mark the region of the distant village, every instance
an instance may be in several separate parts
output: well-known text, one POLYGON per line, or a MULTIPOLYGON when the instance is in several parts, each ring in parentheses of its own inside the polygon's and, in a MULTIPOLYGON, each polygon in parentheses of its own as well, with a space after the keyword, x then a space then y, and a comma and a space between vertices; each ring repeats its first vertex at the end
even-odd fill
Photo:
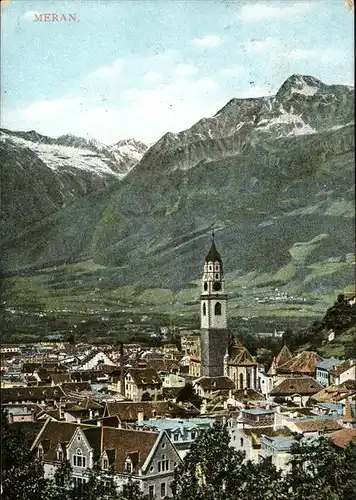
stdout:
MULTIPOLYGON (((1 346, 1 404, 11 425, 19 426, 43 463, 46 477, 52 477, 62 462, 67 459, 72 467, 72 483, 79 486, 87 481, 87 469, 99 465, 103 471, 112 470, 118 489, 131 478, 138 482, 141 490, 157 499, 170 498, 174 471, 188 453, 193 442, 217 421, 226 424, 230 438, 230 446, 245 453, 245 459, 257 462, 268 456, 278 470, 286 470, 295 437, 328 436, 336 447, 344 448, 351 442, 356 442, 356 359, 323 358, 315 352, 303 351, 294 355, 289 351, 287 338, 268 368, 258 362, 228 328, 228 296, 226 292, 222 258, 217 250, 213 236, 210 250, 205 258, 200 299, 201 331, 180 331, 180 346, 167 344, 153 348, 137 344, 105 345, 73 344, 57 342, 1 346)), ((353 296, 347 298, 351 307, 356 302, 353 296)))

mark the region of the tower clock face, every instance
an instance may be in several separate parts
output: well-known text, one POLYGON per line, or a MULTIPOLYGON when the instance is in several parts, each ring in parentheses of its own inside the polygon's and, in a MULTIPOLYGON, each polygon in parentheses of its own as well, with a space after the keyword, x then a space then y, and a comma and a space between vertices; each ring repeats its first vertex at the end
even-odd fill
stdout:
POLYGON ((221 289, 221 283, 219 282, 214 282, 213 286, 213 290, 216 291, 220 291, 221 289))

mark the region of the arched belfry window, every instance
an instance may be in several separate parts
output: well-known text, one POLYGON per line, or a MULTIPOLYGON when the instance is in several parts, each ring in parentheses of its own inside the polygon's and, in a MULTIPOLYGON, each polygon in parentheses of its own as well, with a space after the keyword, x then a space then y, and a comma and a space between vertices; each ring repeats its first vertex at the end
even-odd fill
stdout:
POLYGON ((205 317, 206 313, 206 304, 204 301, 203 306, 203 314, 205 317))
POLYGON ((204 282, 204 291, 207 291, 208 287, 208 286, 207 282, 204 282))
POLYGON ((218 301, 215 305, 215 315, 221 315, 221 303, 219 302, 218 301))

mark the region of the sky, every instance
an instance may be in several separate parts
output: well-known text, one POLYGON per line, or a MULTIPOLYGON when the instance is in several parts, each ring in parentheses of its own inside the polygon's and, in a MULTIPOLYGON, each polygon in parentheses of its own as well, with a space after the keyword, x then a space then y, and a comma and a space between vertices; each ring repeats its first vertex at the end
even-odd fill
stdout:
POLYGON ((15 130, 32 130, 54 137, 67 133, 111 144, 131 136, 150 144, 169 131, 178 132, 190 127, 201 118, 213 115, 232 98, 243 98, 274 94, 286 79, 293 74, 312 75, 325 83, 354 85, 353 46, 353 12, 345 8, 345 0, 277 1, 207 0, 22 0, 1 0, 1 126, 15 130))

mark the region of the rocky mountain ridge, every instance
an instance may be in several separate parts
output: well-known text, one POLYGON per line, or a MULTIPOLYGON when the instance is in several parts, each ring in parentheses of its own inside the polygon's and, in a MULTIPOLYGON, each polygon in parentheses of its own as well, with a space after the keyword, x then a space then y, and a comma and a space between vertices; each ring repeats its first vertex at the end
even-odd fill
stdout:
POLYGON ((293 74, 281 87, 275 96, 247 99, 233 99, 212 117, 202 119, 190 128, 177 134, 167 133, 145 153, 139 163, 117 184, 61 208, 6 243, 3 250, 4 268, 10 271, 48 266, 55 263, 93 259, 99 264, 115 270, 115 279, 122 283, 138 283, 143 286, 180 289, 199 277, 201 261, 209 241, 210 228, 215 227, 221 251, 232 279, 241 284, 245 280, 249 286, 261 286, 266 283, 319 293, 341 287, 350 282, 352 264, 348 256, 352 253, 354 237, 353 226, 354 127, 353 122, 354 88, 340 85, 327 85, 312 77, 293 74))
POLYGON ((143 143, 130 139, 119 141, 115 145, 108 146, 93 140, 88 140, 70 135, 61 136, 56 139, 39 134, 35 131, 23 132, 13 132, 3 128, 0 132, 0 153, 2 168, 2 228, 5 234, 11 227, 13 232, 19 229, 24 229, 33 223, 64 207, 73 200, 101 190, 125 177, 141 158, 147 148, 143 143))

